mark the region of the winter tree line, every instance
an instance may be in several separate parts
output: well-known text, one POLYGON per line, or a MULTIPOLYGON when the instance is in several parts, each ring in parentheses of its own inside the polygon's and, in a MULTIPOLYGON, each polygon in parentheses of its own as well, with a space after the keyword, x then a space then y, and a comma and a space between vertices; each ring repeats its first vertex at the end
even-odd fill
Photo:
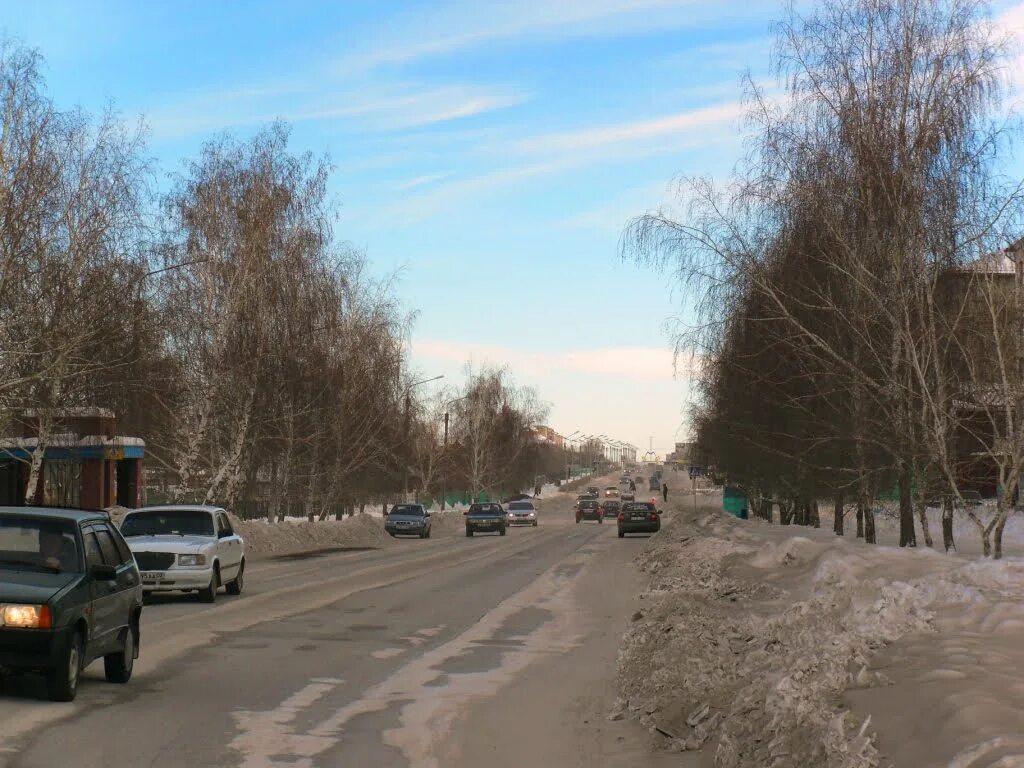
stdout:
POLYGON ((534 391, 515 385, 506 369, 470 370, 465 386, 424 401, 413 391, 408 342, 414 316, 397 300, 392 280, 375 278, 364 256, 335 237, 336 211, 328 200, 329 162, 290 150, 287 126, 271 124, 247 140, 217 135, 174 174, 161 174, 146 154, 143 126, 130 126, 112 109, 98 116, 57 106, 46 92, 39 54, 9 40, 0 48, 0 435, 17 434, 16 422, 31 417, 41 437, 32 457, 28 488, 33 488, 62 411, 79 406, 107 407, 117 413, 120 433, 144 437, 150 490, 163 489, 161 500, 213 502, 275 518, 290 510, 321 517, 409 492, 437 496, 444 485, 474 493, 531 487, 541 457, 529 431, 546 414, 534 391), (442 433, 444 412, 449 412, 449 440, 442 433))
POLYGON ((777 30, 773 62, 778 85, 768 90, 746 77, 747 150, 729 183, 696 178, 682 184, 686 214, 655 213, 633 220, 623 236, 624 255, 672 269, 693 302, 677 340, 679 351, 697 356, 701 366, 692 417, 699 456, 720 474, 746 491, 753 514, 786 524, 820 525, 819 499, 833 505, 836 534, 855 521, 858 536, 874 543, 876 500, 898 499, 901 546, 916 546, 915 516, 928 546, 934 546, 925 506, 942 506, 941 539, 947 551, 954 546, 953 515, 964 515, 975 526, 986 556, 1001 557, 1003 528, 1016 502, 1024 460, 1024 234, 1021 224, 1021 176, 1011 151, 1020 129, 1010 107, 1016 56, 984 0, 824 0, 803 12, 792 5, 777 30), (993 505, 971 505, 971 496, 986 487, 997 496, 993 505))

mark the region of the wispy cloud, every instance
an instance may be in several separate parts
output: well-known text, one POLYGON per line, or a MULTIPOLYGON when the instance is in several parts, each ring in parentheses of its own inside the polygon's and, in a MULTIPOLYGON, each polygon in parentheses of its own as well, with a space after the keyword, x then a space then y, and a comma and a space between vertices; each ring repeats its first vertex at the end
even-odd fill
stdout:
POLYGON ((722 104, 708 106, 661 117, 593 128, 588 128, 545 135, 522 140, 514 146, 521 152, 532 153, 550 153, 577 152, 605 147, 614 144, 644 142, 669 135, 691 134, 695 131, 712 128, 719 130, 736 122, 742 114, 743 107, 740 102, 729 102, 722 104))
POLYGON ((432 184, 447 178, 453 175, 449 172, 428 174, 418 176, 399 183, 394 186, 395 190, 404 191, 432 184))
POLYGON ((318 87, 298 86, 263 89, 244 86, 185 95, 150 112, 146 120, 156 138, 177 138, 188 135, 262 124, 281 118, 295 124, 336 121, 349 130, 388 132, 439 124, 507 108, 523 103, 527 97, 520 89, 505 87, 488 87, 456 84, 428 87, 418 83, 409 83, 363 90, 340 90, 329 83, 322 83, 318 87))
POLYGON ((506 1, 483 4, 453 3, 441 8, 431 8, 429 15, 411 14, 393 19, 390 26, 398 30, 389 42, 376 38, 373 48, 346 56, 338 64, 340 71, 351 71, 405 63, 420 59, 446 55, 477 48, 490 43, 550 37, 584 36, 623 32, 625 26, 648 29, 663 27, 666 20, 655 12, 692 8, 698 4, 691 0, 536 0, 526 3, 506 1))
MULTIPOLYGON (((422 339, 413 341, 413 352, 418 360, 463 364, 461 363, 509 365, 516 371, 534 377, 571 373, 612 377, 617 380, 626 379, 649 381, 655 380, 670 381, 677 378, 672 350, 658 347, 620 347, 579 350, 568 350, 564 352, 539 352, 483 343, 457 342, 433 339, 422 339)), ((686 370, 678 371, 679 377, 689 372, 691 362, 681 360, 686 370)))

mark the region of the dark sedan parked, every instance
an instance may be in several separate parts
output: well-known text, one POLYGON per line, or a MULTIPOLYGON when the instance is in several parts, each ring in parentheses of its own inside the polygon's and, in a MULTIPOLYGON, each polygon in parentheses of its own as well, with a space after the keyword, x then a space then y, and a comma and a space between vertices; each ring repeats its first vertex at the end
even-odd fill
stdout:
POLYGON ((660 514, 654 503, 646 502, 629 502, 622 505, 618 518, 618 535, 621 539, 628 533, 657 533, 660 529, 660 514))
POLYGON ((385 531, 393 537, 400 535, 415 535, 421 538, 430 538, 431 532, 431 515, 422 504, 397 504, 392 507, 385 521, 385 531))
POLYGON ((506 512, 499 503, 477 503, 471 505, 469 509, 465 514, 466 530, 466 537, 472 537, 475 533, 484 532, 497 532, 502 536, 506 535, 507 519, 506 512))
POLYGON ((74 700, 81 671, 94 660, 103 657, 107 681, 126 684, 139 652, 139 628, 143 600, 140 576, 130 549, 103 512, 64 509, 0 507, 0 670, 44 673, 49 697, 57 702, 74 700))

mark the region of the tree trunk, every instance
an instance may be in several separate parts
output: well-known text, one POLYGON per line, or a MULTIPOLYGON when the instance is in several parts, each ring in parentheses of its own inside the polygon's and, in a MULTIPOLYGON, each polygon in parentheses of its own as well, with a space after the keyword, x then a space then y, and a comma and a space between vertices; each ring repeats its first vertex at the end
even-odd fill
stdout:
POLYGON ((790 525, 792 520, 793 503, 791 499, 780 500, 780 525, 790 525))
POLYGON ((809 506, 810 513, 809 524, 815 528, 820 528, 821 524, 818 503, 817 499, 811 499, 809 506))
POLYGON ((862 501, 858 501, 856 513, 856 538, 864 538, 864 516, 865 506, 862 501))
POLYGON ((838 493, 834 499, 834 522, 833 529, 836 536, 844 537, 844 519, 845 515, 844 500, 843 493, 838 493))
POLYGON ((953 528, 953 499, 946 495, 943 499, 942 520, 942 528, 944 549, 947 553, 951 549, 956 550, 953 528))
POLYGON ((874 511, 872 507, 868 506, 864 511, 864 537, 865 543, 876 544, 876 535, 874 511))
POLYGON ((923 494, 917 499, 918 507, 918 516, 922 529, 924 539, 927 547, 933 548, 934 544, 930 531, 929 523, 927 517, 927 501, 923 494))
POLYGON ((769 523, 773 523, 774 513, 774 502, 772 497, 768 497, 763 500, 764 508, 764 519, 769 523))
POLYGON ((1009 510, 1004 507, 1000 514, 994 531, 993 556, 996 560, 1001 559, 1002 555, 1002 540, 1003 532, 1008 515, 1009 510))
POLYGON ((916 547, 916 538, 913 515, 913 507, 911 495, 911 480, 909 466, 906 462, 902 462, 898 476, 900 531, 899 547, 916 547))

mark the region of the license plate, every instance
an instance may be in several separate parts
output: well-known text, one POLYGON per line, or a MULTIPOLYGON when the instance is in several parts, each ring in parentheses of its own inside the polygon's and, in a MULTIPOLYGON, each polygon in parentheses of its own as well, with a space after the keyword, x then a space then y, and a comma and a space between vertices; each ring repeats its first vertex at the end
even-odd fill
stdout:
POLYGON ((477 527, 493 527, 496 523, 489 521, 481 521, 476 523, 477 527))
POLYGON ((643 520, 647 517, 646 516, 642 514, 633 514, 632 517, 633 520, 643 520))
POLYGON ((164 579, 166 574, 162 572, 144 572, 140 574, 143 581, 159 581, 164 579))

